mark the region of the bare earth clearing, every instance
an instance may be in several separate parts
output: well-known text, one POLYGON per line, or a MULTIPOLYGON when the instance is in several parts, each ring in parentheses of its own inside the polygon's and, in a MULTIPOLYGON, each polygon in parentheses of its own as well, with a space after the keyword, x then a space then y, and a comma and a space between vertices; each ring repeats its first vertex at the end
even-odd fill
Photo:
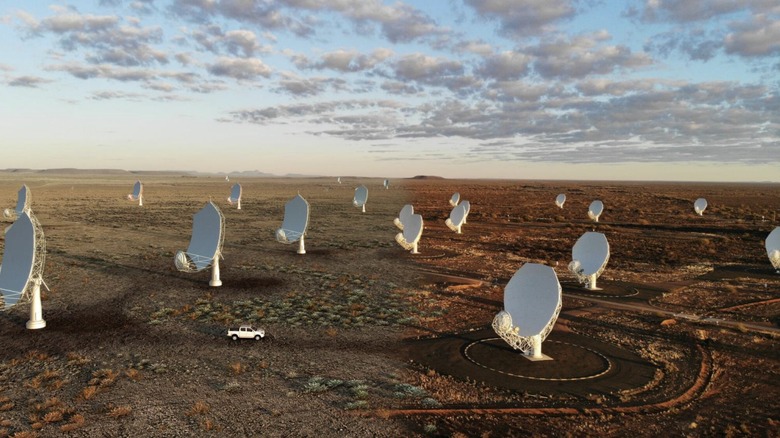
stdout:
POLYGON ((32 191, 32 207, 46 234, 48 250, 44 277, 51 290, 44 295, 45 330, 25 330, 29 307, 25 303, 0 316, 0 435, 75 436, 413 436, 436 435, 503 436, 523 433, 593 435, 776 435, 780 429, 778 394, 780 390, 780 280, 765 255, 764 238, 777 224, 780 196, 779 185, 598 183, 425 180, 393 180, 385 191, 381 179, 264 179, 234 180, 161 174, 0 172, 0 208, 14 207, 19 186, 25 182, 32 191), (503 288, 513 273, 526 261, 554 265, 566 295, 560 319, 543 349, 553 362, 528 362, 499 341, 488 325, 502 306, 503 288), (208 287, 209 272, 187 274, 176 271, 172 255, 188 246, 193 216, 210 197, 221 208, 227 222, 221 288, 208 287), (612 255, 596 292, 584 291, 566 270, 575 240, 590 229, 606 233, 612 255), (311 203, 311 218, 304 256, 272 238, 282 219, 284 203, 299 192, 311 203), (406 202, 426 220, 419 255, 406 254, 395 242, 393 220, 406 202), (473 204, 461 236, 445 228, 449 197, 455 190, 473 204), (256 324, 271 336, 262 341, 229 341, 224 330, 242 323, 256 324), (363 183, 370 189, 365 215, 351 205, 354 188, 363 183), (228 205, 225 200, 234 181, 243 184, 242 211, 228 205), (598 225, 587 220, 587 206, 593 199, 601 199, 606 207, 598 225), (144 207, 124 199, 136 179, 144 181, 144 207), (710 201, 703 217, 696 216, 691 203, 700 196, 710 201), (569 197, 561 211, 552 201, 559 192, 569 197))

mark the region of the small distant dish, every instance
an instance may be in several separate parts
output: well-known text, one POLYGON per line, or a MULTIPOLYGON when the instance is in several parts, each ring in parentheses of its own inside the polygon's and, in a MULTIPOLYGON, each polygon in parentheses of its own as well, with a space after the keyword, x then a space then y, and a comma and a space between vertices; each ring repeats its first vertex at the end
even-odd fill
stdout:
POLYGON ((499 336, 515 349, 520 350, 531 360, 549 360, 550 358, 542 354, 542 343, 550 333, 560 312, 562 303, 561 294, 562 290, 554 270, 550 267, 542 264, 526 263, 511 278, 504 291, 504 310, 500 311, 493 320, 492 327, 499 336))
POLYGON ((466 214, 465 206, 461 204, 454 207, 451 212, 449 218, 444 222, 447 226, 458 234, 461 234, 461 228, 465 220, 466 214))
POLYGON ((593 290, 599 290, 596 285, 597 279, 603 272, 610 257, 610 251, 609 244, 604 234, 596 232, 585 232, 577 241, 573 247, 572 252, 572 261, 568 267, 580 283, 584 283, 586 289, 593 290))
POLYGON ((595 222, 598 222, 600 216, 603 212, 604 206, 601 200, 596 200, 591 203, 589 207, 588 214, 589 218, 595 222))
POLYGON ((390 184, 388 179, 385 179, 383 183, 383 185, 385 189, 389 189, 390 184))
POLYGON ((355 207, 362 208, 362 212, 365 213, 365 205, 367 201, 368 195, 368 190, 363 184, 355 189, 355 194, 353 200, 353 204, 355 207))
POLYGON ((178 251, 175 256, 174 261, 178 270, 184 272, 197 272, 212 267, 212 277, 208 285, 216 287, 222 285, 220 278, 219 259, 222 255, 222 250, 224 239, 224 217, 218 207, 209 200, 200 211, 194 215, 192 234, 189 246, 186 252, 178 251))
POLYGON ((698 198, 694 203, 694 209, 696 213, 700 216, 702 216, 704 212, 708 205, 707 200, 703 198, 698 198))
POLYGON ((422 216, 418 214, 412 214, 403 222, 403 232, 396 235, 395 239, 405 250, 411 250, 411 254, 419 254, 418 249, 418 243, 421 237, 424 225, 422 216))
POLYGON ((133 192, 127 195, 128 200, 135 201, 139 202, 138 206, 143 206, 143 185, 140 181, 136 181, 133 187, 133 192))
POLYGON ((776 227, 767 237, 765 243, 767 254, 772 265, 777 271, 777 273, 780 273, 780 227, 776 227))
POLYGON ((230 181, 229 177, 227 174, 225 177, 225 181, 228 182, 230 181))
POLYGON ((456 206, 459 204, 460 200, 460 194, 457 192, 450 197, 449 204, 452 206, 456 206))
POLYGON ((459 203, 464 207, 464 215, 463 224, 467 224, 467 219, 470 212, 470 203, 468 200, 464 200, 459 203))
POLYGON ((308 202, 299 194, 286 203, 284 217, 282 225, 276 232, 276 238, 278 242, 289 244, 299 241, 299 245, 298 254, 306 254, 304 240, 309 220, 309 212, 310 210, 308 202))
POLYGON ((235 183, 232 187, 230 196, 227 199, 227 201, 230 205, 237 204, 237 209, 241 211, 241 205, 242 187, 239 183, 235 183))
POLYGON ((342 182, 340 177, 338 177, 337 180, 337 181, 340 185, 342 182))
POLYGON ((4 217, 10 219, 15 220, 18 216, 27 211, 29 211, 31 202, 31 193, 29 189, 26 185, 22 185, 22 186, 18 192, 17 203, 15 209, 4 209, 4 217))
POLYGON ((562 193, 556 196, 555 203, 559 208, 563 209, 564 204, 566 200, 566 195, 562 193))
POLYGON ((404 230, 404 224, 410 216, 414 214, 414 207, 410 204, 406 204, 401 210, 398 217, 394 219, 394 223, 400 230, 404 230))
POLYGON ((27 329, 40 329, 46 327, 46 322, 42 316, 41 291, 41 284, 48 289, 43 279, 43 271, 45 263, 45 238, 39 222, 30 209, 20 214, 6 232, 3 258, 0 267, 0 292, 2 296, 3 310, 8 309, 27 299, 31 300, 30 313, 30 318, 26 325, 27 329))

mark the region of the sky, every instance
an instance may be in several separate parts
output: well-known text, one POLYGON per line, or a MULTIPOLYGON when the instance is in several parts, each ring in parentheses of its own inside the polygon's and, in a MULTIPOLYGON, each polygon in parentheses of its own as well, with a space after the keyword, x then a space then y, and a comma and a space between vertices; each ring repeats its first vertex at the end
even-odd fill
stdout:
POLYGON ((355 175, 382 177, 429 175, 463 178, 748 181, 780 181, 780 3, 776 0, 391 0, 104 0, 61 2, 0 0, 0 168, 114 168, 132 170, 260 171, 277 174, 355 175))

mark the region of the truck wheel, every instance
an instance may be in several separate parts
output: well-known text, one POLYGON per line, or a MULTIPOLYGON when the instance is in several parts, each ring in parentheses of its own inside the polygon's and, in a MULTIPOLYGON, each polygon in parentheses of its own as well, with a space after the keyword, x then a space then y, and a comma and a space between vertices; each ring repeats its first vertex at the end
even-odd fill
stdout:
POLYGON ((238 336, 234 334, 233 336, 232 334, 232 340, 236 341, 238 340, 238 336))
POLYGON ((256 335, 255 338, 256 341, 258 341, 262 338, 261 337, 260 335, 256 335))

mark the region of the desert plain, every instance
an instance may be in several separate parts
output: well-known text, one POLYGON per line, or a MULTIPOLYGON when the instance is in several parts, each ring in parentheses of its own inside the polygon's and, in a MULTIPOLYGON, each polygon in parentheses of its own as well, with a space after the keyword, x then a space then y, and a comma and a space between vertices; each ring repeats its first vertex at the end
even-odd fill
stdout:
POLYGON ((32 192, 31 206, 46 235, 43 305, 45 329, 26 330, 30 304, 22 303, 0 314, 0 436, 509 436, 531 434, 542 436, 776 436, 780 430, 780 279, 767 258, 763 240, 779 224, 780 184, 762 184, 459 180, 433 178, 391 179, 387 191, 376 178, 252 178, 149 172, 59 170, 55 171, 0 171, 0 209, 15 207, 18 188, 26 183, 32 192), (529 262, 553 266, 564 291, 559 319, 542 349, 554 360, 532 363, 499 339, 489 325, 503 306, 503 288, 517 269, 529 262), (210 272, 182 273, 174 267, 174 253, 188 247, 194 214, 211 199, 226 217, 220 287, 209 287, 210 272), (610 243, 610 257, 597 291, 585 290, 567 270, 572 246, 585 231, 603 232, 610 243), (284 214, 284 203, 300 192, 312 206, 304 256, 273 238, 284 214), (396 245, 393 220, 408 202, 423 216, 425 227, 416 256, 396 245), (454 191, 472 204, 461 235, 445 227, 454 191), (266 329, 265 340, 230 341, 225 331, 244 323, 266 329), (365 214, 351 205, 355 187, 364 183, 370 190, 365 214), (144 206, 125 199, 136 179, 144 182, 144 206), (235 181, 243 185, 242 210, 225 202, 235 181), (588 204, 598 198, 606 207, 597 224, 587 217, 588 204), (695 215, 692 202, 702 196, 710 203, 702 216, 695 215), (559 192, 568 195, 562 210, 553 203, 559 192))

